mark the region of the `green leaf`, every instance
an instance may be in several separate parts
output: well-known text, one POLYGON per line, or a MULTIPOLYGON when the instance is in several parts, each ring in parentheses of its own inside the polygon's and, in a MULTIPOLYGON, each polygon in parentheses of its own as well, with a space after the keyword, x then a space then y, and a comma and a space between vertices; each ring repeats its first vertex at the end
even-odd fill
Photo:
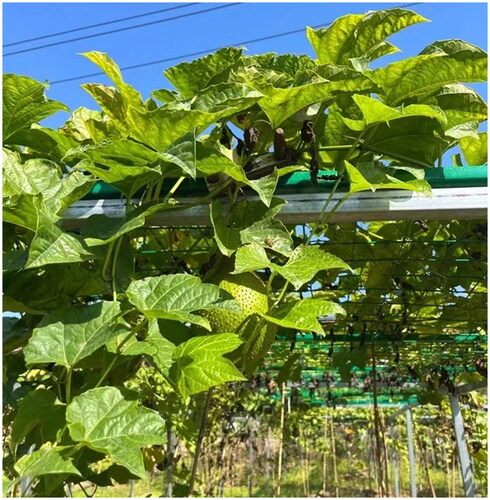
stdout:
POLYGON ((232 351, 242 344, 242 340, 234 333, 224 333, 194 338, 189 340, 178 346, 173 355, 175 362, 170 373, 178 388, 181 395, 184 399, 191 395, 208 390, 211 387, 227 382, 246 380, 244 376, 240 373, 230 360, 223 358, 222 355, 232 351))
POLYGON ((191 109, 203 111, 210 113, 216 113, 228 108, 245 109, 256 103, 259 99, 263 97, 263 94, 254 88, 243 83, 221 83, 207 88, 196 96, 191 102, 191 109))
POLYGON ((51 129, 32 125, 34 127, 27 129, 23 129, 12 135, 9 140, 9 144, 21 145, 27 147, 30 153, 35 152, 40 154, 44 158, 50 159, 55 161, 61 163, 62 159, 68 150, 77 147, 78 143, 74 139, 67 135, 51 129))
POLYGON ((454 41, 436 42, 427 48, 421 55, 396 62, 372 72, 370 76, 375 80, 384 91, 386 96, 385 103, 391 106, 397 106, 410 99, 432 93, 445 85, 461 82, 485 82, 487 78, 487 55, 483 50, 467 42, 454 41))
POLYGON ((44 119, 61 110, 66 111, 70 110, 63 104, 56 101, 48 100, 45 95, 45 85, 33 79, 23 76, 11 74, 4 74, 3 79, 3 138, 4 144, 8 144, 11 136, 21 130, 30 128, 31 125, 44 119))
POLYGON ((256 243, 254 243, 238 248, 235 259, 235 269, 232 274, 238 274, 246 272, 251 272, 272 266, 263 247, 256 243))
POLYGON ((309 105, 331 99, 340 93, 361 92, 375 90, 375 86, 371 79, 361 74, 357 75, 359 76, 342 80, 313 83, 284 89, 280 88, 275 88, 269 85, 259 88, 266 96, 260 100, 259 104, 271 121, 271 127, 276 128, 289 117, 309 105))
POLYGON ((121 236, 145 224, 145 215, 122 217, 112 217, 102 214, 96 214, 89 217, 83 227, 81 233, 85 240, 85 243, 90 246, 104 245, 114 241, 121 236))
POLYGON ((9 196, 19 194, 26 194, 33 195, 44 194, 45 200, 50 198, 50 191, 56 191, 61 178, 61 171, 58 165, 48 160, 40 159, 29 160, 25 163, 22 163, 19 154, 8 150, 4 148, 3 153, 3 196, 9 196))
POLYGON ((384 104, 378 100, 370 97, 356 94, 351 97, 359 107, 364 117, 366 125, 371 125, 376 123, 385 122, 411 116, 423 116, 436 119, 444 125, 448 124, 445 114, 439 109, 435 107, 427 105, 410 105, 405 107, 393 108, 384 104))
POLYGON ((432 167, 451 143, 444 138, 444 128, 438 120, 424 116, 410 116, 390 121, 390 123, 380 123, 373 125, 370 131, 366 130, 367 139, 363 143, 363 148, 372 152, 377 153, 404 163, 408 163, 422 167, 432 167))
POLYGON ((301 372, 302 368, 300 360, 302 354, 298 353, 292 353, 287 359, 281 368, 276 378, 276 383, 279 385, 288 381, 299 381, 301 377, 301 372))
POLYGON ((387 37, 411 25, 421 22, 428 22, 428 20, 414 12, 398 8, 372 12, 365 14, 355 14, 343 16, 334 21, 330 26, 315 31, 311 28, 307 27, 307 36, 315 51, 321 64, 348 64, 350 59, 364 57, 369 61, 397 51, 391 44, 383 43, 387 37))
POLYGON ((230 333, 223 333, 193 338, 178 346, 174 353, 174 359, 178 359, 187 356, 191 357, 195 359, 199 358, 204 359, 210 359, 231 352, 237 348, 242 342, 237 335, 230 333))
MULTIPOLYGON (((241 202, 233 208, 230 218, 231 223, 227 222, 222 213, 222 209, 221 200, 215 199, 210 206, 210 218, 213 225, 216 241, 221 252, 225 255, 229 256, 244 243, 250 241, 255 242, 255 235, 263 234, 263 232, 269 225, 274 226, 273 217, 278 213, 285 202, 274 197, 269 208, 260 202, 241 202)), ((270 235, 272 238, 279 237, 279 233, 277 232, 270 235)), ((282 245, 278 242, 279 248, 286 244, 282 239, 282 245)), ((280 230, 277 225, 275 231, 280 230)), ((267 245, 264 237, 264 245, 267 245)))
POLYGON ((53 362, 65 367, 72 368, 81 360, 93 353, 110 339, 119 334, 123 326, 116 321, 121 314, 119 303, 103 301, 93 305, 81 308, 71 307, 55 311, 44 318, 38 327, 34 329, 33 334, 24 350, 26 365, 49 363, 53 362))
POLYGON ((256 222, 247 228, 243 229, 240 233, 242 244, 254 243, 258 244, 265 248, 268 248, 288 257, 291 254, 293 247, 292 237, 287 229, 282 222, 271 218, 267 218, 256 222))
POLYGON ((117 91, 110 87, 100 85, 86 84, 81 86, 91 94, 106 113, 113 118, 118 120, 124 123, 128 107, 141 108, 145 108, 140 93, 135 90, 131 85, 125 83, 120 70, 116 63, 105 53, 96 51, 81 54, 99 67, 113 81, 117 88, 117 91))
POLYGON ((31 243, 29 250, 29 256, 26 264, 25 269, 30 269, 52 264, 80 262, 94 258, 94 255, 87 251, 76 237, 64 232, 52 220, 50 216, 37 207, 37 226, 36 233, 31 243))
MULTIPOLYGON (((181 169, 183 173, 188 174, 191 178, 195 179, 196 175, 196 139, 195 132, 190 132, 179 139, 175 142, 164 152, 161 155, 164 160, 169 163, 175 165, 181 169)), ((164 174, 165 174, 165 167, 161 167, 164 174)))
POLYGON ((165 441, 165 421, 154 411, 138 406, 135 394, 124 394, 116 387, 101 387, 86 392, 74 398, 68 406, 66 415, 72 439, 85 445, 94 450, 105 453, 117 463, 124 466, 132 473, 143 479, 147 477, 140 448, 144 446, 159 445, 165 441))
POLYGON ((196 167, 202 175, 209 176, 218 173, 222 173, 230 177, 242 185, 246 185, 255 190, 265 205, 269 206, 271 202, 278 182, 279 172, 276 168, 268 175, 255 180, 249 180, 246 175, 242 167, 238 165, 232 160, 216 149, 211 147, 206 146, 198 142, 197 145, 196 167))
POLYGON ((458 83, 445 85, 430 97, 421 97, 420 101, 428 104, 437 106, 444 111, 447 119, 447 128, 449 129, 457 125, 469 122, 482 122, 487 120, 488 114, 488 107, 484 100, 472 89, 463 85, 458 83))
POLYGON ((73 465, 72 461, 69 457, 70 452, 73 450, 74 446, 54 446, 48 442, 43 445, 40 449, 35 451, 30 455, 25 455, 16 462, 15 468, 19 475, 17 482, 23 478, 54 474, 62 474, 60 473, 81 475, 77 468, 73 465))
POLYGON ((182 274, 175 274, 163 276, 146 278, 142 280, 133 281, 126 291, 126 295, 130 301, 134 305, 149 318, 160 318, 193 323, 210 330, 208 320, 191 312, 206 308, 219 300, 221 296, 219 287, 215 285, 202 283, 198 277, 182 274))
POLYGON ((463 137, 459 142, 462 152, 466 161, 469 166, 480 166, 488 163, 488 143, 487 132, 482 132, 478 134, 478 139, 471 137, 463 137))
POLYGON ((16 415, 12 425, 11 438, 11 445, 14 456, 18 446, 27 435, 35 428, 40 428, 40 432, 44 441, 56 441, 57 437, 57 433, 61 430, 65 422, 65 405, 61 404, 54 393, 43 388, 39 388, 26 395, 21 401, 16 415))
POLYGON ((346 315, 344 309, 338 304, 320 299, 305 299, 303 300, 293 301, 284 303, 274 309, 267 315, 262 315, 264 319, 270 322, 286 328, 297 329, 303 331, 313 331, 320 334, 324 334, 324 330, 318 321, 318 317, 336 314, 346 315))
POLYGON ((278 169, 274 168, 271 174, 258 178, 260 179, 248 181, 247 184, 255 190, 264 204, 269 207, 275 192, 279 178, 278 169))
POLYGON ((273 266, 285 279, 291 282, 296 289, 298 289, 313 278, 320 270, 341 269, 351 270, 350 266, 338 257, 328 253, 316 246, 300 245, 294 249, 288 262, 283 266, 273 266))
POLYGON ((161 179, 161 173, 158 169, 142 166, 127 166, 115 163, 108 167, 99 167, 89 160, 83 160, 74 167, 78 170, 83 170, 93 174, 106 183, 110 184, 123 193, 128 197, 132 197, 140 188, 147 184, 153 183, 161 179))
POLYGON ((334 353, 332 363, 333 368, 338 369, 342 382, 349 382, 351 378, 351 371, 354 367, 358 367, 360 369, 364 369, 366 365, 366 360, 367 354, 365 346, 358 347, 340 350, 334 353))
POLYGON ((418 192, 427 196, 431 196, 431 187, 425 180, 417 179, 404 182, 393 176, 396 171, 387 167, 381 166, 376 166, 372 164, 360 164, 355 167, 345 160, 346 169, 350 183, 350 192, 352 193, 370 190, 374 192, 377 189, 404 189, 418 192))
POLYGON ((64 159, 71 164, 76 164, 77 161, 87 159, 91 160, 100 166, 104 166, 108 168, 115 167, 119 165, 131 167, 151 166, 160 160, 161 158, 157 152, 150 149, 143 145, 133 141, 125 139, 118 139, 116 140, 106 140, 94 145, 83 145, 68 151, 64 159))
POLYGON ((177 89, 184 98, 191 98, 200 91, 209 86, 212 82, 217 83, 221 78, 226 77, 229 70, 238 63, 243 50, 232 47, 219 49, 217 52, 191 62, 184 62, 165 70, 164 75, 177 89))

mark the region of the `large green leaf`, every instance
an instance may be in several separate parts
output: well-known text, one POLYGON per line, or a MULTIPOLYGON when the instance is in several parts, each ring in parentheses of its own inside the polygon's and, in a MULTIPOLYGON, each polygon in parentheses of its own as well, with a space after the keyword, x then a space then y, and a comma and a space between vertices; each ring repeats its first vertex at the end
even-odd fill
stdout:
POLYGON ((309 105, 328 100, 341 93, 362 92, 374 90, 375 86, 372 80, 360 73, 358 76, 343 80, 313 83, 284 89, 282 88, 275 88, 270 85, 259 88, 266 96, 260 100, 259 104, 270 120, 272 128, 276 128, 289 117, 309 105))
POLYGON ((11 196, 18 195, 22 197, 26 195, 36 196, 41 194, 46 207, 54 214, 58 213, 74 202, 79 200, 89 191, 95 182, 93 177, 83 175, 79 172, 72 172, 63 176, 59 165, 47 159, 32 159, 22 163, 19 153, 3 149, 3 196, 11 196))
POLYGON ((423 167, 432 167, 441 156, 450 143, 444 136, 444 128, 438 119, 425 116, 409 116, 373 125, 366 132, 367 139, 362 142, 363 148, 378 154, 406 163, 423 167))
POLYGON ((174 274, 133 281, 126 291, 128 299, 142 312, 149 318, 160 318, 193 323, 210 330, 208 320, 191 312, 204 309, 218 301, 221 296, 220 288, 215 285, 202 283, 198 277, 182 274, 174 274))
POLYGON ((347 15, 337 19, 330 26, 315 31, 311 28, 307 27, 307 36, 315 51, 321 64, 348 64, 350 59, 362 57, 369 61, 398 50, 384 41, 387 37, 411 25, 421 22, 428 22, 425 18, 414 12, 400 8, 396 8, 360 14, 347 15))
POLYGON ((165 441, 165 422, 157 412, 138 406, 135 394, 124 394, 115 387, 101 387, 86 392, 74 398, 68 406, 66 415, 72 439, 85 445, 94 450, 106 453, 117 463, 124 466, 131 472, 142 479, 147 478, 140 447, 161 444, 165 441))
POLYGON ((147 184, 153 183, 161 179, 161 173, 159 169, 142 166, 128 166, 113 162, 110 167, 104 166, 100 167, 90 160, 82 160, 74 167, 78 170, 90 172, 103 181, 118 189, 128 197, 132 196, 142 187, 147 184))
POLYGON ((478 133, 478 138, 467 137, 460 139, 459 144, 468 165, 475 166, 480 166, 488 163, 488 141, 487 132, 478 133))
POLYGON ((263 247, 256 243, 240 247, 236 253, 235 266, 234 273, 251 272, 269 267, 276 272, 292 283, 295 288, 298 289, 313 278, 320 270, 341 269, 347 269, 351 270, 350 266, 339 258, 331 254, 327 253, 318 247, 301 245, 295 248, 291 254, 290 258, 286 264, 282 266, 270 262, 263 247))
POLYGON ((228 72, 233 66, 237 64, 242 53, 242 49, 231 47, 218 50, 217 52, 191 62, 184 62, 165 70, 164 74, 169 81, 173 84, 185 99, 190 98, 212 83, 218 83, 223 78, 227 78, 228 72))
POLYGON ((320 299, 305 299, 303 300, 286 302, 277 307, 267 314, 262 317, 270 322, 286 328, 290 328, 305 331, 313 331, 323 335, 324 331, 317 318, 324 316, 341 314, 345 315, 344 309, 338 304, 320 299))
POLYGON ((53 222, 49 214, 44 213, 37 205, 37 226, 36 233, 31 243, 29 250, 29 255, 25 267, 27 269, 53 264, 80 262, 94 258, 94 255, 84 248, 81 242, 74 236, 66 233, 53 222))
POLYGON ((445 114, 439 109, 435 107, 427 105, 410 105, 405 107, 395 108, 386 105, 376 99, 367 96, 355 94, 351 97, 359 107, 363 115, 366 125, 370 125, 383 122, 388 122, 397 119, 414 116, 422 116, 436 119, 444 125, 448 124, 445 114))
POLYGON ((39 428, 42 438, 46 441, 56 441, 57 435, 62 428, 65 422, 65 405, 61 404, 53 392, 42 388, 39 388, 26 395, 21 401, 16 415, 12 425, 11 436, 11 447, 15 455, 18 446, 27 435, 35 428, 39 428))
POLYGON ((294 249, 288 262, 282 267, 278 266, 274 267, 282 276, 292 283, 297 290, 304 284, 308 282, 321 270, 340 269, 344 269, 351 270, 350 266, 338 257, 328 253, 316 246, 300 245, 294 249))
POLYGON ((286 256, 288 256, 292 253, 293 245, 292 238, 289 232, 282 222, 272 218, 267 218, 256 222, 250 226, 244 229, 240 232, 242 244, 255 243, 286 256))
POLYGON ((103 301, 90 306, 79 308, 72 307, 54 311, 43 319, 39 327, 35 328, 32 336, 24 350, 26 364, 30 365, 55 362, 60 365, 71 368, 102 346, 111 338, 119 334, 123 326, 116 321, 121 314, 119 303, 103 301))
POLYGON ((10 144, 22 145, 28 148, 29 154, 34 152, 41 155, 45 158, 60 162, 68 150, 77 147, 78 143, 72 138, 58 131, 43 127, 33 125, 32 128, 23 129, 12 135, 9 140, 10 144))
MULTIPOLYGON (((354 166, 345 160, 346 169, 350 183, 350 193, 372 190, 373 192, 377 189, 402 189, 417 192, 429 196, 431 195, 431 188, 427 181, 417 178, 413 180, 406 181, 402 181, 394 176, 395 170, 380 165, 366 164, 360 164, 354 166)), ((420 172, 423 176, 423 171, 420 172)))
MULTIPOLYGON (((193 180, 196 176, 196 137, 194 132, 190 132, 179 139, 170 146, 166 151, 161 154, 162 158, 167 162, 178 167, 183 173, 189 175, 193 180)), ((162 168, 163 174, 167 174, 167 170, 164 165, 162 168)))
POLYGON ((237 274, 259 270, 270 267, 272 266, 262 245, 255 243, 242 246, 237 250, 235 260, 235 269, 233 273, 237 274))
POLYGON ((54 446, 50 443, 45 443, 39 450, 35 450, 31 455, 25 455, 16 462, 15 468, 19 476, 16 480, 16 483, 23 478, 32 477, 36 477, 44 475, 59 474, 63 473, 70 474, 81 475, 77 468, 73 465, 72 460, 69 456, 74 447, 72 446, 54 446))
MULTIPOLYGON (((221 252, 225 255, 230 255, 244 243, 254 240, 255 229, 259 237, 263 235, 263 228, 272 227, 274 222, 273 218, 280 210, 285 201, 274 198, 269 208, 260 202, 241 202, 233 208, 230 218, 231 222, 226 221, 222 211, 222 203, 220 199, 214 200, 210 206, 210 217, 214 230, 216 241, 221 252)), ((270 235, 271 237, 278 236, 278 232, 270 235)), ((262 243, 267 246, 266 237, 262 243)), ((287 243, 283 240, 283 245, 287 243)))
POLYGON ((209 176, 218 173, 222 173, 236 181, 241 185, 246 185, 250 187, 255 191, 266 206, 271 205, 272 197, 277 185, 279 174, 278 169, 274 169, 271 173, 256 180, 249 180, 242 167, 238 165, 221 151, 198 142, 196 153, 196 167, 202 175, 209 176))
POLYGON ((449 129, 457 125, 469 122, 482 122, 487 120, 488 116, 488 108, 483 98, 472 89, 459 83, 446 85, 441 88, 433 95, 429 97, 421 97, 420 101, 428 104, 435 105, 444 111, 447 119, 447 128, 449 129))
POLYGON ((191 395, 208 390, 211 387, 227 382, 246 380, 244 376, 240 373, 230 360, 223 358, 222 355, 231 352, 241 345, 242 341, 236 334, 230 333, 218 334, 194 338, 179 345, 172 356, 175 362, 170 371, 171 378, 175 381, 181 395, 184 399, 191 395))
POLYGON ((56 101, 48 100, 45 95, 46 86, 39 82, 28 77, 11 74, 4 74, 3 79, 3 115, 2 119, 3 129, 3 138, 4 144, 9 144, 9 139, 12 135, 21 130, 30 128, 32 124, 50 116, 56 112, 61 110, 66 111, 70 110, 63 104, 56 101))
POLYGON ((141 108, 145 108, 141 96, 132 86, 124 82, 120 69, 117 65, 107 54, 102 52, 93 51, 81 54, 99 67, 113 82, 118 89, 100 85, 88 84, 81 85, 85 90, 91 94, 106 113, 113 118, 118 120, 124 124, 128 107, 141 108))
POLYGON ((384 91, 386 96, 385 103, 391 106, 397 106, 417 96, 431 94, 443 86, 460 82, 485 82, 487 78, 487 55, 485 51, 467 42, 457 41, 448 41, 446 42, 436 42, 427 48, 421 55, 396 62, 372 72, 370 76, 375 80, 384 91))
POLYGON ((40 159, 29 160, 25 163, 22 163, 19 154, 8 150, 4 148, 3 153, 3 195, 6 196, 18 194, 26 194, 33 195, 44 194, 44 198, 50 198, 50 191, 56 191, 61 178, 61 171, 58 165, 48 160, 40 159))
POLYGON ((192 109, 203 111, 210 113, 220 112, 222 110, 228 108, 245 109, 256 103, 264 95, 252 87, 242 83, 221 83, 207 88, 201 93, 200 93, 192 100, 190 105, 192 109))
MULTIPOLYGON (((173 362, 172 356, 177 346, 161 334, 159 325, 160 321, 167 321, 154 318, 148 320, 148 334, 144 340, 139 340, 134 336, 123 344, 122 343, 127 335, 126 333, 115 338, 110 339, 106 345, 108 352, 119 353, 125 356, 138 356, 143 355, 152 360, 155 365, 162 374, 167 375, 173 362), (119 344, 122 347, 118 348, 119 344)), ((177 330, 180 327, 186 327, 181 323, 168 321, 177 330)))

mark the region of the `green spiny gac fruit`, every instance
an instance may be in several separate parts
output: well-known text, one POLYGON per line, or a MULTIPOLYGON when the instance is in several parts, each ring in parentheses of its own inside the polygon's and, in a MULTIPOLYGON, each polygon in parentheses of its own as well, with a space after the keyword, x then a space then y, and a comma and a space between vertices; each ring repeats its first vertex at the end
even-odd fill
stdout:
POLYGON ((202 315, 208 319, 213 333, 235 333, 241 337, 244 342, 232 355, 232 360, 236 363, 237 367, 250 375, 260 363, 268 351, 275 338, 276 326, 263 321, 258 325, 261 319, 259 315, 267 312, 270 306, 266 288, 262 281, 254 273, 242 273, 236 275, 221 271, 213 276, 212 281, 232 296, 240 307, 240 312, 222 309, 203 310, 202 315))

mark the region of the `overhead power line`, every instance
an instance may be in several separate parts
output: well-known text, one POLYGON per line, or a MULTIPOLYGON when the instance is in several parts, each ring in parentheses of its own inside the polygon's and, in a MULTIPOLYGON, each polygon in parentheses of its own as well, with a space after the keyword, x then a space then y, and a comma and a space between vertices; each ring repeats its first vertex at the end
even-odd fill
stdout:
POLYGON ((67 34, 85 30, 117 23, 147 16, 159 13, 190 7, 199 4, 199 2, 192 3, 188 3, 162 9, 151 11, 144 13, 116 19, 94 24, 79 27, 64 31, 44 35, 9 43, 2 45, 5 47, 13 46, 48 38, 50 38, 67 34))
MULTIPOLYGON (((248 45, 258 42, 291 35, 302 32, 306 29, 303 26, 302 28, 290 31, 275 34, 262 37, 239 42, 237 42, 217 47, 171 57, 123 67, 119 68, 123 71, 131 70, 158 64, 179 60, 183 60, 189 57, 192 57, 214 52, 223 48, 231 46, 248 45)), ((101 71, 49 82, 52 85, 58 84, 104 75, 106 74, 101 71)), ((313 29, 318 29, 332 24, 332 21, 312 26, 313 29)), ((422 2, 399 5, 397 8, 404 8, 421 4, 422 2)))
POLYGON ((241 5, 241 1, 236 3, 231 3, 180 15, 131 26, 126 27, 89 35, 73 38, 66 40, 51 43, 12 52, 4 53, 4 57, 30 52, 77 41, 94 38, 107 35, 158 24, 184 18, 231 7, 241 5))

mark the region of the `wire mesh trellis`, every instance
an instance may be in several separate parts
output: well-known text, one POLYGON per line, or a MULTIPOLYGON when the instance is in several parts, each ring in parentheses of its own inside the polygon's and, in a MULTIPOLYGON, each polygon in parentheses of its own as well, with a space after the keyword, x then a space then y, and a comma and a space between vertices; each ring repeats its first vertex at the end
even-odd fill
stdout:
MULTIPOLYGON (((409 402, 422 378, 411 372, 418 358, 424 359, 426 371, 436 373, 443 366, 452 379, 462 374, 475 373, 474 365, 486 357, 486 221, 412 221, 336 224, 329 224, 321 237, 311 237, 311 228, 307 224, 288 227, 296 243, 307 241, 341 258, 352 267, 352 271, 324 271, 317 274, 314 280, 297 291, 289 290, 289 294, 300 298, 321 297, 338 302, 345 310, 347 315, 322 319, 326 336, 311 335, 309 341, 302 341, 305 335, 279 329, 276 341, 266 359, 261 376, 252 381, 252 385, 274 395, 267 383, 275 377, 292 351, 299 352, 302 365, 301 381, 295 385, 290 381, 287 389, 313 405, 333 401, 354 401, 369 394, 370 366, 352 360, 349 372, 356 379, 347 381, 348 391, 333 360, 338 353, 352 352, 355 358, 365 345, 374 342, 380 400, 409 402)), ((203 275, 212 263, 212 256, 216 249, 213 228, 208 226, 174 226, 165 228, 149 227, 140 229, 133 240, 136 247, 136 277, 142 277, 172 272, 183 272, 203 275)), ((282 256, 272 256, 279 263, 285 262, 282 256)), ((278 290, 284 286, 278 278, 275 282, 278 290)), ((257 273, 267 278, 266 271, 257 273)))

